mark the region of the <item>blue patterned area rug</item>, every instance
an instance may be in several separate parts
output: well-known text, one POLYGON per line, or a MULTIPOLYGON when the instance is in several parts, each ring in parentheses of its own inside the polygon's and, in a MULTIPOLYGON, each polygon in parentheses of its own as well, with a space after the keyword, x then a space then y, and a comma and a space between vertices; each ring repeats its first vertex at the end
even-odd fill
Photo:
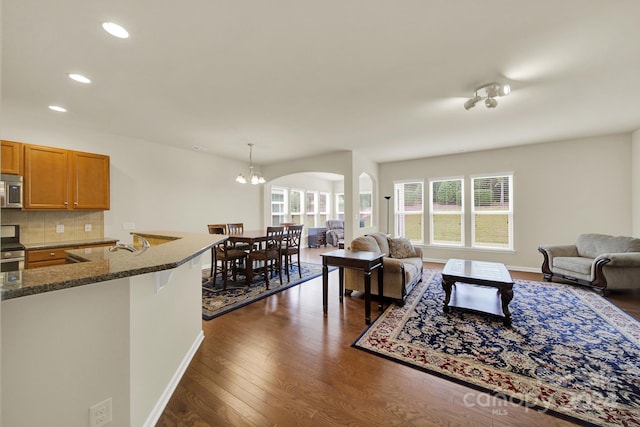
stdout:
POLYGON ((280 285, 280 281, 277 275, 269 280, 269 289, 267 291, 263 276, 255 276, 248 288, 244 281, 244 276, 239 276, 237 282, 228 279, 227 290, 222 290, 223 284, 219 274, 215 284, 211 284, 210 269, 202 269, 202 316, 204 320, 209 320, 264 298, 322 275, 322 265, 310 263, 301 262, 302 279, 299 275, 297 264, 290 266, 290 275, 291 282, 287 281, 286 272, 283 270, 283 285, 280 285))
POLYGON ((523 405, 534 410, 545 412, 585 425, 608 425, 640 426, 640 323, 594 292, 577 286, 516 280, 513 299, 509 306, 513 316, 512 328, 504 327, 501 320, 468 311, 454 310, 447 315, 443 311, 444 292, 441 285, 442 277, 439 271, 425 270, 424 280, 411 293, 404 307, 392 305, 353 343, 355 347, 491 394, 491 396, 468 393, 463 403, 477 407, 484 405, 491 414, 498 414, 511 404, 523 405))

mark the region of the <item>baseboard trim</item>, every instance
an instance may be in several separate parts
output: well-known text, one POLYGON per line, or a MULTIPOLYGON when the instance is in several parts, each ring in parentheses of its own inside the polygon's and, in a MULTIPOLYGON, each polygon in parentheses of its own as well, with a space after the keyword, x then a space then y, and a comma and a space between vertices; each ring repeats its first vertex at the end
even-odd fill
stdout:
POLYGON ((201 330, 197 337, 175 372, 170 381, 143 425, 143 427, 154 427, 158 421, 175 390, 179 382, 183 376, 201 344, 204 339, 204 332, 201 330))
MULTIPOLYGON (((514 271, 517 271, 533 273, 541 273, 541 272, 540 268, 519 266, 507 265, 507 269, 514 271)), ((425 262, 429 262, 445 264, 448 260, 448 259, 425 258, 423 258, 424 263, 425 262)))

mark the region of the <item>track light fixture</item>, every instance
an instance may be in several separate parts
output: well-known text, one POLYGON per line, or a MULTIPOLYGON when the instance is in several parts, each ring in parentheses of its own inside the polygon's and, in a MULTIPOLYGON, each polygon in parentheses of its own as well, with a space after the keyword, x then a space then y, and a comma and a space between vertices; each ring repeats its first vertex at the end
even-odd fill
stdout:
POLYGON ((468 110, 474 107, 479 101, 484 100, 486 108, 495 108, 499 102, 494 98, 505 96, 510 93, 510 86, 506 84, 502 85, 496 82, 492 82, 479 87, 474 90, 474 96, 464 103, 464 108, 468 110))
POLYGON ((261 175, 255 173, 252 161, 252 151, 253 143, 249 143, 248 145, 250 149, 249 164, 249 180, 241 173, 237 177, 235 180, 237 182, 243 184, 247 183, 248 181, 253 185, 262 184, 266 182, 265 178, 261 175))

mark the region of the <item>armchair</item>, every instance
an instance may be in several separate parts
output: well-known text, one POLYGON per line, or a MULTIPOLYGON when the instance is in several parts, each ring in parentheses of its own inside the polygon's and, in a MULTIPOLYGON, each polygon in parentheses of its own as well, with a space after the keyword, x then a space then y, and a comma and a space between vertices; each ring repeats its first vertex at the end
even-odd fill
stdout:
POLYGON ((612 289, 619 289, 640 288, 640 239, 629 237, 598 234, 581 234, 574 245, 541 245, 538 249, 544 257, 541 269, 545 280, 550 281, 555 277, 571 282, 593 287, 604 293, 612 289))
POLYGON ((339 243, 344 243, 344 220, 327 220, 326 223, 327 228, 326 237, 326 242, 330 244, 335 247, 339 247, 339 243))

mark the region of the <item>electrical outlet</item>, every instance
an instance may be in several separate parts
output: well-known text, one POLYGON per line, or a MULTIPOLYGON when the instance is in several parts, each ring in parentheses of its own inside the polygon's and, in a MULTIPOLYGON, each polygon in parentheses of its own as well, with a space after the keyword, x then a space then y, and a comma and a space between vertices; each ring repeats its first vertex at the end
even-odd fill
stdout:
POLYGON ((131 222, 126 222, 122 224, 122 228, 125 230, 134 230, 135 228, 135 223, 131 222))
POLYGON ((62 224, 57 224, 56 227, 56 233, 64 233, 64 225, 62 224))
POLYGON ((92 224, 85 224, 84 229, 85 232, 91 232, 92 230, 92 224))
POLYGON ((90 427, 101 427, 106 425, 112 422, 112 397, 105 400, 94 405, 89 408, 90 422, 90 427))

